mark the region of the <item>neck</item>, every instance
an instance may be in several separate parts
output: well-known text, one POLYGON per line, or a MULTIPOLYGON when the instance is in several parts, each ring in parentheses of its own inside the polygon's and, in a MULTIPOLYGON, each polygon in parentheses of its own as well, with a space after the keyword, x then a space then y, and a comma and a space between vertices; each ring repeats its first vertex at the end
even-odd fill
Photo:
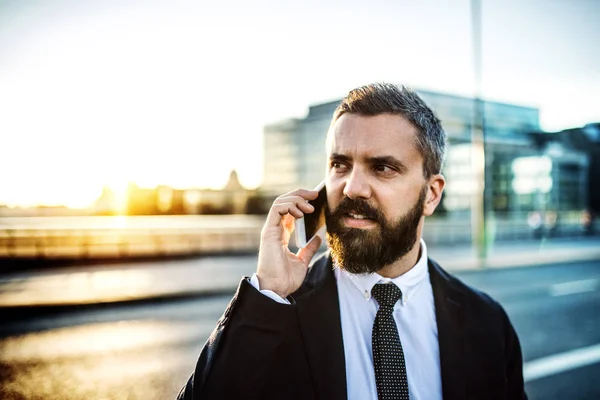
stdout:
POLYGON ((393 279, 400 276, 404 274, 413 268, 417 263, 421 256, 420 235, 419 235, 415 243, 411 249, 402 257, 392 264, 386 266, 376 272, 380 275, 387 278, 393 279))

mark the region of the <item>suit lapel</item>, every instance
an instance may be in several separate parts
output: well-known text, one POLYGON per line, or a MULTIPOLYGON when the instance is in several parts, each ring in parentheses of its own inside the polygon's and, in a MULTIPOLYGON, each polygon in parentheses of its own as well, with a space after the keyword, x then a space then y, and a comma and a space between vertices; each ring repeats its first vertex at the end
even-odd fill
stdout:
MULTIPOLYGON (((303 286, 293 296, 296 302, 299 321, 315 388, 316 398, 340 400, 347 398, 347 390, 344 353, 341 326, 339 301, 336 281, 332 268, 330 257, 326 254, 314 264, 303 286)), ((433 290, 438 333, 443 399, 464 399, 466 395, 466 383, 464 359, 464 337, 462 330, 464 323, 464 296, 452 281, 451 277, 434 262, 429 259, 429 271, 433 290)))
POLYGON ((464 347, 464 336, 462 330, 464 323, 464 310, 465 304, 462 293, 457 289, 451 280, 452 278, 433 261, 429 259, 429 272, 433 291, 438 332, 443 399, 465 399, 466 382, 464 360, 465 356, 464 347))
POLYGON ((330 257, 326 254, 313 265, 302 288, 293 296, 296 301, 299 320, 313 380, 317 399, 347 399, 345 363, 341 326, 339 301, 336 281, 333 271, 330 257))

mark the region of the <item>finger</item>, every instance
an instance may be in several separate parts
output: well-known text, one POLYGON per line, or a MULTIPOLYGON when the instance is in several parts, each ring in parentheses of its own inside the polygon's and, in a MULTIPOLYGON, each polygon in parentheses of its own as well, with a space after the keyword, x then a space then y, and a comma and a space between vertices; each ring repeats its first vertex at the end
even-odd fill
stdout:
POLYGON ((320 247, 322 241, 321 236, 315 235, 304 248, 301 248, 297 253, 297 255, 302 261, 305 265, 308 265, 320 247))
POLYGON ((276 199, 280 199, 288 197, 298 196, 307 200, 312 200, 316 199, 318 195, 318 191, 314 190, 304 189, 299 189, 292 191, 282 195, 276 199))
POLYGON ((297 218, 302 218, 305 214, 299 209, 298 204, 291 202, 286 203, 278 204, 273 205, 272 210, 273 212, 278 214, 282 216, 289 214, 297 218))
POLYGON ((312 213, 314 210, 314 206, 307 200, 302 197, 298 196, 290 196, 284 197, 278 199, 274 204, 278 204, 291 203, 295 204, 303 213, 312 213))
POLYGON ((284 203, 280 204, 274 204, 271 208, 266 220, 265 226, 272 227, 279 227, 281 223, 282 218, 286 215, 290 215, 295 218, 302 218, 304 215, 302 211, 293 203, 284 203))

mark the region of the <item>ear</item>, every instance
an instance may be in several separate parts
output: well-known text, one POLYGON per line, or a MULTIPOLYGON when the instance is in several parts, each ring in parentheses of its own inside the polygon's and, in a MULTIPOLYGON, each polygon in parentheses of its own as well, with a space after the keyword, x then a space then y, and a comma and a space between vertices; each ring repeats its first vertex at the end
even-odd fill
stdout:
POLYGON ((426 216, 432 215, 435 210, 440 202, 442 197, 442 193, 445 186, 445 180, 444 176, 440 174, 436 174, 431 176, 427 184, 428 188, 426 197, 425 201, 423 214, 426 216))

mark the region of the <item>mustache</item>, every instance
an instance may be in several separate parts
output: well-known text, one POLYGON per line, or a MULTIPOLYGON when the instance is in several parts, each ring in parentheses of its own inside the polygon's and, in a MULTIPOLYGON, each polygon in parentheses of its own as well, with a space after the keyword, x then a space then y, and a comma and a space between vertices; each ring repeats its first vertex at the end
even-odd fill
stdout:
POLYGON ((382 212, 378 209, 370 205, 366 200, 358 199, 353 199, 345 197, 340 203, 335 210, 332 211, 332 215, 337 218, 343 217, 345 215, 351 213, 363 215, 368 218, 377 221, 377 222, 384 221, 384 217, 382 212))

